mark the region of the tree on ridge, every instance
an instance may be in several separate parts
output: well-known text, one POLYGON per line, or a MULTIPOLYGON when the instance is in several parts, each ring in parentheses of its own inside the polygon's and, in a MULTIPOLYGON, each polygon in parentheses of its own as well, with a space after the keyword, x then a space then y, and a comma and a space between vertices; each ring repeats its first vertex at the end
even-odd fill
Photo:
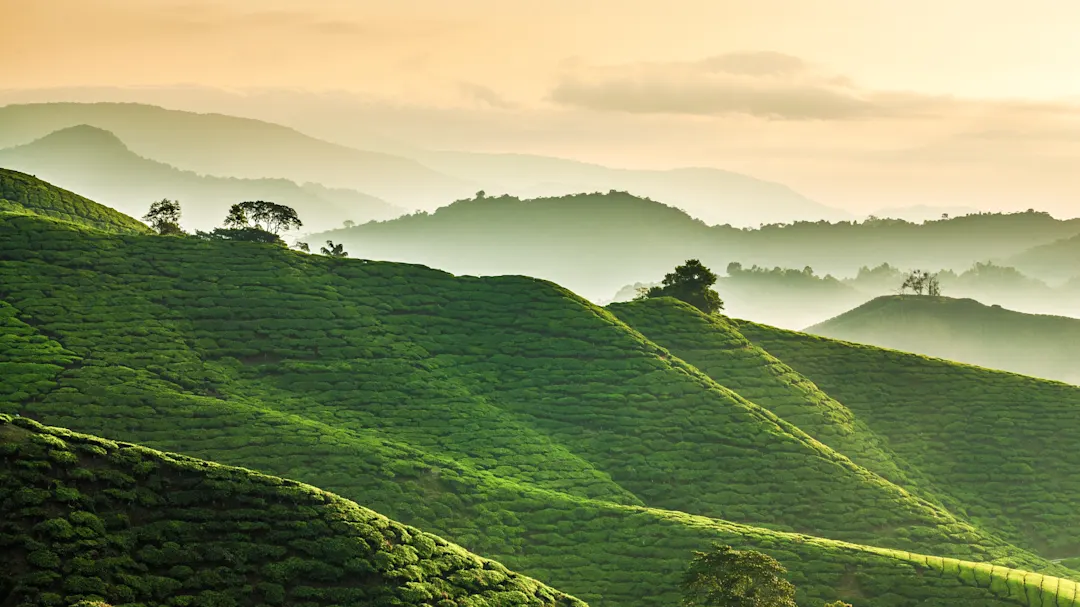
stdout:
POLYGON ((723 309, 724 304, 720 297, 712 288, 717 279, 716 274, 706 267, 697 259, 690 259, 665 276, 660 286, 650 288, 645 294, 645 298, 672 296, 696 307, 706 314, 711 314, 723 309))
POLYGON ((769 555, 751 550, 736 550, 730 546, 714 543, 709 552, 694 552, 694 557, 685 571, 681 585, 683 593, 682 606, 687 607, 795 607, 795 586, 783 577, 787 572, 785 567, 769 555))
POLYGON ((254 228, 277 235, 281 232, 300 227, 303 225, 294 209, 287 206, 265 201, 247 201, 231 205, 225 221, 225 226, 234 229, 254 228))
POLYGON ((181 214, 181 208, 179 202, 166 199, 152 203, 148 212, 142 219, 161 235, 172 235, 183 234, 183 230, 180 227, 179 222, 181 214))

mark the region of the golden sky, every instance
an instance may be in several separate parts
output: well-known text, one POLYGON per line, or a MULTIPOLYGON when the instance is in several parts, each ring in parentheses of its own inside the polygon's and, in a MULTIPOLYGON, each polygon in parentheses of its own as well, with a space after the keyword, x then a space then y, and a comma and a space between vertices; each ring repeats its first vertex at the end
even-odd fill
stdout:
MULTIPOLYGON (((334 90, 364 106, 335 115, 368 122, 383 134, 425 146, 542 153, 635 167, 711 165, 782 181, 827 204, 851 208, 909 204, 962 204, 989 208, 1042 207, 1059 213, 1080 215, 1080 185, 1072 177, 1080 163, 1080 5, 1069 0, 239 0, 208 2, 191 0, 0 0, 5 22, 0 42, 3 89, 87 86, 167 86, 186 84, 229 89, 286 88, 318 93, 334 90)), ((246 114, 283 116, 319 136, 344 135, 340 124, 320 110, 317 94, 289 110, 253 101, 246 114)))

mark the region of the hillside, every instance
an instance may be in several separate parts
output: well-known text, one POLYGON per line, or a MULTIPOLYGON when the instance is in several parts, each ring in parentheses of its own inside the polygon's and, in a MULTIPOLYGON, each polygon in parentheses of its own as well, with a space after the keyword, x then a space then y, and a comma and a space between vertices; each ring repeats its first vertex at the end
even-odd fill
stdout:
POLYGON ((974 300, 910 295, 879 297, 836 317, 805 329, 808 333, 938 357, 1038 377, 1080 384, 1080 319, 1022 313, 996 306, 987 306, 974 300))
POLYGON ((128 145, 137 155, 200 174, 249 179, 284 179, 299 183, 311 182, 363 192, 407 209, 435 207, 483 187, 435 171, 413 160, 396 155, 358 150, 313 138, 289 128, 267 122, 217 114, 186 112, 133 103, 43 103, 0 107, 0 148, 23 145, 59 130, 81 125, 88 125, 113 133, 128 145))
POLYGON ((124 232, 149 233, 149 228, 137 220, 125 215, 110 208, 26 174, 0 167, 0 212, 31 213, 60 219, 110 232, 124 232))
POLYGON ((1000 529, 1015 542, 1050 558, 1072 559, 1080 555, 1080 514, 1073 505, 1080 499, 1080 483, 1075 474, 1080 458, 1076 451, 1058 448, 1063 436, 1076 426, 1080 417, 1080 387, 1005 372, 989 370, 908 353, 840 341, 739 321, 736 328, 751 342, 781 360, 844 406, 890 446, 899 458, 920 470, 933 484, 929 489, 984 528, 1000 529))
POLYGON ((1072 577, 1076 573, 1003 541, 992 527, 982 528, 865 468, 651 342, 612 316, 553 284, 521 277, 474 279, 409 265, 305 255, 273 246, 150 236, 122 239, 28 216, 0 218, 0 291, 5 349, 0 364, 0 410, 70 428, 309 482, 439 535, 598 605, 665 605, 676 599, 674 585, 690 551, 716 538, 769 550, 789 566, 805 600, 859 599, 859 605, 889 605, 900 599, 940 606, 977 597, 993 605, 990 572, 949 563, 944 577, 919 575, 910 552, 987 562, 1072 577))
POLYGON ((551 607, 585 606, 579 601, 422 531, 398 524, 370 510, 316 488, 292 481, 40 425, 27 419, 0 415, 0 500, 6 516, 0 528, 0 604, 73 604, 81 600, 150 605, 371 604, 428 605, 437 598, 450 606, 481 601, 510 606, 551 607))
POLYGON ((1059 283, 1080 277, 1080 232, 1077 235, 1032 248, 1010 258, 1009 263, 1029 274, 1055 283, 1059 283))
POLYGON ((84 192, 97 199, 106 200, 127 213, 138 216, 144 214, 152 202, 166 198, 181 201, 184 211, 181 223, 186 228, 208 230, 220 225, 230 205, 246 200, 270 200, 296 208, 305 224, 304 231, 327 229, 340 226, 346 218, 362 223, 370 220, 391 218, 401 214, 402 210, 374 197, 348 190, 332 190, 312 184, 301 186, 283 179, 235 179, 201 175, 138 156, 113 134, 94 127, 82 125, 61 130, 26 145, 0 150, 0 165, 32 173, 62 186, 84 192))

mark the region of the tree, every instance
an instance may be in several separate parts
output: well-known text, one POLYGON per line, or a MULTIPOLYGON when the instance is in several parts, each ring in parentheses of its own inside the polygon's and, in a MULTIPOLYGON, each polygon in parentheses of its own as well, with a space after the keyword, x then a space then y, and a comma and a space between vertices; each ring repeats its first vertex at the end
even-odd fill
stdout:
POLYGON ((717 281, 717 276, 697 259, 686 260, 684 265, 676 267, 674 272, 667 274, 663 280, 661 286, 651 287, 647 293, 647 297, 658 297, 671 296, 690 304, 708 315, 723 309, 723 302, 717 293, 711 287, 717 281))
POLYGON ((795 587, 782 577, 788 572, 780 563, 768 555, 753 550, 736 550, 726 545, 714 544, 710 552, 697 552, 685 572, 681 586, 683 593, 682 604, 686 607, 795 607, 795 587))
POLYGON ((355 221, 351 220, 345 220, 343 223, 343 227, 347 229, 350 228, 355 227, 355 221))
POLYGON ((940 296, 940 284, 937 275, 928 272, 924 270, 914 270, 906 275, 903 283, 901 286, 901 293, 905 292, 909 289, 913 291, 916 295, 922 295, 925 290, 931 296, 940 296))
POLYGON ((307 242, 297 241, 294 246, 299 250, 305 252, 310 252, 310 247, 307 242))
POLYGON ((179 225, 181 210, 179 202, 166 199, 162 199, 161 201, 155 202, 151 205, 148 213, 143 217, 143 221, 147 222, 155 231, 162 235, 171 235, 182 234, 183 232, 179 225))
POLYGON ((320 252, 324 255, 337 258, 344 258, 348 257, 348 253, 344 251, 342 244, 334 244, 332 240, 329 240, 325 242, 327 246, 321 248, 320 252))
POLYGON ((302 223, 299 219, 295 210, 287 206, 265 201, 246 201, 231 206, 225 221, 225 226, 234 229, 253 228, 265 231, 276 235, 283 231, 301 227, 302 223))

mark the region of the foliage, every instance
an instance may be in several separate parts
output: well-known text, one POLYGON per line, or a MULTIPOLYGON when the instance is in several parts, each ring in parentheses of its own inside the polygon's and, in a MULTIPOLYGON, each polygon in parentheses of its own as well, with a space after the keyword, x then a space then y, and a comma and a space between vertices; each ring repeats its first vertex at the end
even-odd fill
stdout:
POLYGON ((684 576, 682 585, 684 593, 683 604, 687 607, 795 607, 795 587, 783 577, 788 572, 781 564, 768 555, 752 550, 736 550, 727 545, 715 544, 709 552, 696 552, 684 576))
POLYGON ((258 200, 260 201, 246 201, 232 205, 224 222, 225 228, 240 229, 254 228, 276 235, 283 231, 301 227, 302 223, 293 208, 276 203, 258 200))
POLYGON ((320 248, 320 252, 324 255, 336 258, 344 258, 348 257, 348 253, 344 251, 342 244, 335 244, 330 240, 326 240, 326 246, 320 248))
POLYGON ((235 605, 433 605, 489 604, 529 607, 584 607, 583 603, 427 533, 397 523, 335 495, 292 481, 39 425, 31 421, 0 415, 0 500, 5 516, 0 529, 0 564, 11 588, 4 604, 56 604, 235 605))
POLYGON ((613 316, 555 285, 525 277, 465 278, 413 265, 305 255, 287 249, 227 241, 114 236, 14 214, 0 218, 0 297, 11 310, 0 341, 14 343, 18 375, 0 372, 0 410, 92 433, 298 479, 344 495, 409 524, 417 525, 603 607, 674 604, 686 553, 715 541, 768 553, 788 568, 801 603, 814 604, 849 596, 870 607, 896 605, 1006 605, 1011 599, 970 577, 993 562, 995 577, 1046 598, 1074 589, 1069 582, 1011 568, 1018 567, 1066 576, 1071 571, 1012 545, 945 508, 857 464, 803 430, 742 395, 758 376, 747 374, 737 391, 706 374, 613 316))
POLYGON ((900 289, 902 293, 911 290, 917 295, 921 295, 925 292, 931 296, 940 296, 940 285, 936 276, 924 270, 914 270, 906 274, 900 289))
POLYGON ((712 288, 718 277, 696 259, 689 259, 682 265, 676 267, 674 271, 665 275, 661 286, 652 287, 645 292, 646 297, 673 297, 690 304, 708 315, 723 309, 723 303, 719 296, 712 288))
POLYGON ((123 232, 148 233, 148 228, 137 220, 64 189, 52 185, 29 175, 11 170, 0 168, 0 212, 10 212, 29 213, 51 217, 111 232, 123 232))
POLYGON ((245 227, 241 228, 216 228, 210 232, 196 231, 196 237, 206 240, 218 241, 227 240, 267 244, 275 244, 284 246, 284 242, 280 237, 273 233, 257 227, 245 227))
POLYGON ((178 201, 172 201, 166 198, 153 203, 148 212, 142 219, 161 235, 175 235, 184 233, 180 227, 179 222, 181 215, 181 208, 178 201))

